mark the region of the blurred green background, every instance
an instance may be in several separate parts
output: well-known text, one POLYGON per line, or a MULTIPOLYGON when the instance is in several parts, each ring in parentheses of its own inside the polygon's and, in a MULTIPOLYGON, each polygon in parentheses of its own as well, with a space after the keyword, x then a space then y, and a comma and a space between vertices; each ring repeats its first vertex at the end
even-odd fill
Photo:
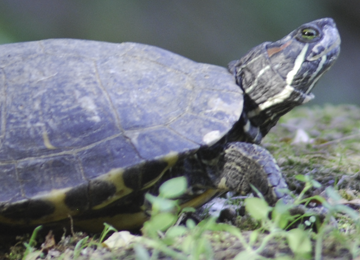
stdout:
POLYGON ((197 61, 225 66, 232 60, 239 59, 251 48, 265 41, 276 41, 303 23, 322 17, 333 17, 337 23, 342 39, 342 52, 337 63, 320 81, 314 91, 316 98, 310 105, 328 103, 351 103, 360 104, 360 27, 360 0, 355 0, 0 0, 0 43, 5 43, 53 38, 75 38, 117 42, 131 41, 155 45, 172 51, 197 61))

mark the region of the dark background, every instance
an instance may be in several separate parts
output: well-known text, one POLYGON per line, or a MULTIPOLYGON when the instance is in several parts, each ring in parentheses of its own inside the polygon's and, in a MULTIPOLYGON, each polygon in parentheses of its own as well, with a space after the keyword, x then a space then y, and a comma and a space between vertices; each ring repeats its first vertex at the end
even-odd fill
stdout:
POLYGON ((342 50, 339 60, 331 70, 321 79, 314 92, 316 99, 309 104, 334 103, 332 104, 347 103, 360 104, 359 96, 360 74, 360 0, 354 0, 0 0, 0 43, 5 43, 53 38, 77 38, 116 42, 131 41, 155 45, 172 51, 197 61, 225 66, 232 60, 239 59, 251 48, 265 41, 276 41, 303 23, 323 17, 331 17, 336 20, 342 39, 342 50))

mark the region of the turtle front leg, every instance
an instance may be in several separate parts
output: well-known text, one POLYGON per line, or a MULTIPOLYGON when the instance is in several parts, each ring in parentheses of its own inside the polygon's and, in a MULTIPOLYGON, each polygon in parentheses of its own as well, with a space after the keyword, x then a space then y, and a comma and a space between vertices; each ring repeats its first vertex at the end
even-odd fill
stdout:
POLYGON ((242 194, 246 194, 252 191, 251 184, 259 190, 263 195, 267 202, 271 205, 275 204, 277 200, 282 198, 288 200, 290 196, 283 192, 288 188, 284 178, 273 156, 266 150, 259 145, 239 142, 232 143, 224 144, 222 155, 216 165, 207 165, 206 167, 217 187, 221 190, 234 191, 242 194), (217 178, 214 178, 216 171, 217 178))

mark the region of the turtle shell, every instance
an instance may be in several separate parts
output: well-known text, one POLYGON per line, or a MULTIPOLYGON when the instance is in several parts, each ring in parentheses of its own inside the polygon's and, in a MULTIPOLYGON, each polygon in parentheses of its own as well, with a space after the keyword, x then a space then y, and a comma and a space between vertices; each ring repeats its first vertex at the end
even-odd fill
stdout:
POLYGON ((193 153, 203 146, 211 146, 227 134, 240 117, 243 107, 243 93, 233 77, 226 68, 195 62, 160 48, 136 43, 117 44, 93 41, 66 39, 53 39, 41 41, 0 45, 1 132, 0 161, 0 223, 16 225, 32 225, 59 221, 68 217, 102 210, 108 205, 151 186, 180 158, 193 153))

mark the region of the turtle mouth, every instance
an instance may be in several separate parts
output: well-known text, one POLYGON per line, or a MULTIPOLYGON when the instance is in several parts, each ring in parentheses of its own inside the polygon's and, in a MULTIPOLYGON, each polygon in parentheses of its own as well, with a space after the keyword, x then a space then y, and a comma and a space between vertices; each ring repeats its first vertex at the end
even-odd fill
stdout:
POLYGON ((310 54, 308 55, 307 60, 309 61, 313 61, 318 59, 326 55, 330 56, 330 61, 334 59, 339 55, 340 51, 340 49, 341 39, 337 30, 336 27, 330 26, 332 27, 326 26, 325 25, 324 32, 325 38, 318 44, 315 45, 312 49, 310 54), (327 41, 329 42, 328 47, 323 48, 323 41, 327 41))

